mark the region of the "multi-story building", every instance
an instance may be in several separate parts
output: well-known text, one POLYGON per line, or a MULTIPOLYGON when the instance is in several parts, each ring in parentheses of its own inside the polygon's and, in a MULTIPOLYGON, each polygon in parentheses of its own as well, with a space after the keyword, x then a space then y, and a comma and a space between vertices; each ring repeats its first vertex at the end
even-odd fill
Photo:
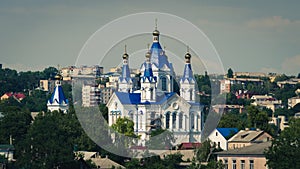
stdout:
POLYGON ((101 100, 101 92, 100 88, 97 87, 99 86, 91 85, 83 85, 82 88, 82 106, 85 107, 91 107, 98 106, 101 100))
POLYGON ((272 110, 274 113, 275 111, 275 109, 283 107, 282 106, 282 101, 272 97, 273 96, 263 95, 254 95, 250 98, 254 101, 251 104, 255 106, 259 106, 268 108, 272 110))

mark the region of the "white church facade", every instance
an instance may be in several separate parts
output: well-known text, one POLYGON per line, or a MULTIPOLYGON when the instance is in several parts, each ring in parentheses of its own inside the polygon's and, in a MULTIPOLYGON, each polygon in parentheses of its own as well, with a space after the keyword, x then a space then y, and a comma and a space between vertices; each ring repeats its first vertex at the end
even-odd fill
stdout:
POLYGON ((159 37, 160 33, 156 28, 153 32, 153 42, 151 47, 145 55, 145 62, 141 64, 140 71, 140 90, 134 90, 133 81, 130 76, 130 71, 128 62, 129 56, 126 51, 122 57, 123 61, 122 74, 118 81, 118 91, 115 92, 107 103, 109 117, 108 120, 109 126, 115 123, 117 119, 126 117, 130 119, 134 122, 134 130, 136 134, 141 136, 141 142, 146 141, 150 137, 149 132, 158 128, 166 129, 172 132, 176 140, 176 145, 185 142, 200 142, 200 138, 202 127, 202 111, 203 107, 196 99, 197 85, 193 73, 191 63, 191 55, 188 50, 185 56, 185 63, 182 76, 179 82, 180 93, 179 95, 174 91, 175 73, 173 68, 159 42, 159 37))

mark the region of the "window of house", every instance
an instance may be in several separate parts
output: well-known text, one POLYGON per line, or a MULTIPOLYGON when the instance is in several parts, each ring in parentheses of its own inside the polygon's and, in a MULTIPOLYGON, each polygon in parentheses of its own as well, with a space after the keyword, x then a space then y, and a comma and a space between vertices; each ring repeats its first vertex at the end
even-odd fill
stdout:
POLYGON ((228 169, 228 160, 226 159, 224 159, 224 169, 228 169))
POLYGON ((232 160, 232 169, 237 169, 236 162, 236 160, 232 160))
POLYGON ((241 164, 239 165, 241 165, 241 169, 245 169, 245 160, 241 160, 241 164))
POLYGON ((218 148, 220 148, 220 142, 218 142, 218 148))
POLYGON ((254 160, 250 160, 249 163, 249 169, 254 169, 254 160))
POLYGON ((218 136, 218 132, 216 132, 216 136, 218 136))

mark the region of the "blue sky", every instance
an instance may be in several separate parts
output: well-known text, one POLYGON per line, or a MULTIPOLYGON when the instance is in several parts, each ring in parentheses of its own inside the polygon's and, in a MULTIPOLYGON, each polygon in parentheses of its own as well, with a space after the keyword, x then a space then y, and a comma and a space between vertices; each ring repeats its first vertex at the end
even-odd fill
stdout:
POLYGON ((95 31, 109 22, 125 15, 141 12, 160 12, 169 13, 187 19, 201 29, 210 39, 215 46, 226 70, 230 67, 235 71, 270 72, 276 72, 297 75, 300 71, 300 15, 299 11, 300 1, 292 0, 283 1, 279 0, 248 0, 190 1, 169 0, 161 1, 154 0, 148 1, 135 0, 131 1, 107 1, 93 0, 85 1, 67 0, 63 1, 53 0, 49 1, 41 0, 29 0, 19 1, 9 0, 0 2, 0 61, 4 66, 20 70, 36 70, 59 64, 63 66, 74 65, 79 52, 86 41, 95 31))

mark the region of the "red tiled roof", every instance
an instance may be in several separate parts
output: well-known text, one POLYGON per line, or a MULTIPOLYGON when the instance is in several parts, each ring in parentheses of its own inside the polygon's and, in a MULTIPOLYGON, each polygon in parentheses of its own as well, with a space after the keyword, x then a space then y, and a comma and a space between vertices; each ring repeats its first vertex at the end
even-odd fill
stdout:
POLYGON ((201 146, 201 143, 194 143, 189 142, 185 143, 181 143, 181 146, 180 144, 179 149, 184 150, 188 149, 192 149, 197 148, 201 146))

